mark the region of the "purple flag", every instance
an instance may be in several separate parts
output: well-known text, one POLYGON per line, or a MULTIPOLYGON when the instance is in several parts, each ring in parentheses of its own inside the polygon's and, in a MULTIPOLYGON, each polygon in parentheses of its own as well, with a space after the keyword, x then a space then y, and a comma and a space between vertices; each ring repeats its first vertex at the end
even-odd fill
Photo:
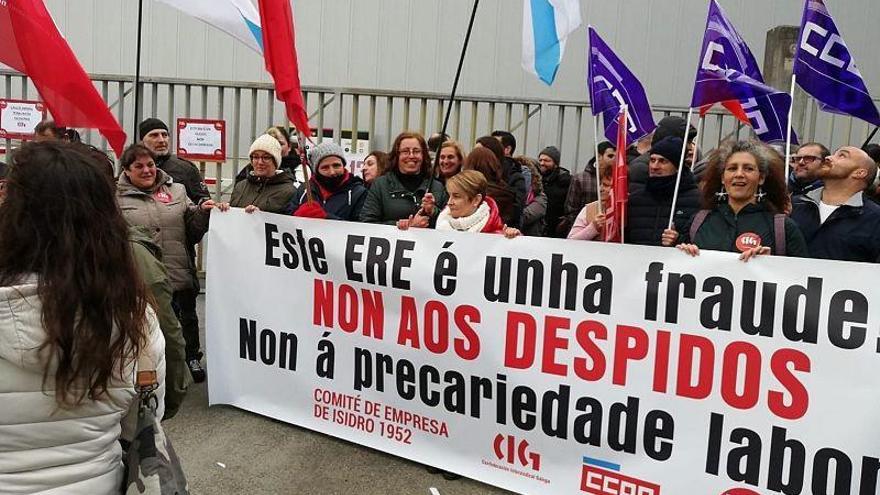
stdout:
POLYGON ((800 86, 820 102, 823 110, 854 116, 880 127, 880 115, 868 92, 862 77, 830 14, 822 0, 806 0, 794 65, 794 73, 800 86))
MULTIPOLYGON (((711 0, 691 105, 695 108, 710 106, 716 103, 733 100, 740 102, 758 138, 765 142, 785 141, 788 123, 788 112, 791 105, 791 96, 766 85, 757 63, 749 48, 716 1, 711 0)), ((797 142, 797 138, 793 131, 792 136, 793 142, 797 142)))
POLYGON ((653 131, 656 127, 650 105, 643 86, 635 76, 599 36, 591 26, 589 32, 590 42, 587 80, 590 93, 592 115, 597 115, 602 112, 605 125, 605 137, 612 142, 616 142, 617 137, 618 117, 622 105, 627 105, 629 110, 627 137, 627 142, 631 143, 653 131))

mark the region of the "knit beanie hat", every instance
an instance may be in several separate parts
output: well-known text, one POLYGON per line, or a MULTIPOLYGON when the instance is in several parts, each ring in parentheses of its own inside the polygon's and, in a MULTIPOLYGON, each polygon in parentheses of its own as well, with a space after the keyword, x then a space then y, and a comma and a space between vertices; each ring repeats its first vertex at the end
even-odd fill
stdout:
POLYGON ((697 131, 693 125, 688 125, 685 119, 679 116, 667 116, 659 121, 652 137, 652 145, 659 142, 664 138, 676 136, 680 139, 684 140, 686 134, 689 141, 696 137, 697 131))
POLYGON ((660 155, 674 164, 676 168, 679 166, 683 145, 683 140, 677 136, 670 136, 662 139, 658 143, 653 144, 649 152, 650 155, 660 155))
POLYGON ((542 150, 539 154, 539 156, 543 154, 547 156, 552 159, 557 166, 559 166, 561 159, 561 152, 557 147, 553 146, 548 146, 542 150))
POLYGON ((249 151, 249 155, 253 154, 256 151, 262 151, 271 155, 274 159, 276 168, 280 167, 282 159, 281 154, 281 146, 278 140, 269 134, 263 134, 254 141, 250 147, 249 151))
POLYGON ((340 157, 344 166, 346 165, 346 160, 342 147, 331 141, 318 144, 309 151, 309 160, 313 168, 316 170, 318 166, 323 159, 332 156, 340 157))
POLYGON ((140 140, 143 140, 146 135, 150 132, 157 129, 164 129, 167 133, 168 129, 166 124, 162 120, 155 118, 147 118, 139 124, 138 131, 140 140))

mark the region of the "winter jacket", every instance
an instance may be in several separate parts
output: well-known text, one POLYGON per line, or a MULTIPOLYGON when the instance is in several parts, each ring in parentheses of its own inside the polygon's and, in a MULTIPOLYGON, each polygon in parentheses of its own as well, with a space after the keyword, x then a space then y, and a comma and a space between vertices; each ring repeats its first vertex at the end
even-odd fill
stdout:
POLYGON ((452 218, 448 208, 444 208, 439 215, 437 220, 436 227, 437 230, 452 230, 464 232, 481 233, 503 233, 504 229, 504 223, 501 217, 500 212, 495 202, 491 197, 487 197, 478 207, 476 211, 467 217, 452 218))
POLYGON ((597 182, 595 164, 595 157, 588 164, 584 171, 574 174, 566 196, 564 207, 564 214, 561 220, 560 228, 564 230, 569 231, 575 222, 575 219, 584 207, 589 203, 596 201, 598 197, 597 182))
POLYGON ((431 224, 433 224, 440 211, 446 206, 447 194, 444 187, 438 180, 424 177, 420 185, 414 192, 406 189, 395 171, 391 170, 382 176, 375 179, 368 191, 367 197, 361 211, 360 221, 370 223, 382 223, 394 226, 398 220, 405 219, 415 214, 420 210, 422 198, 427 192, 431 192, 435 199, 435 209, 431 224))
POLYGON ((509 225, 507 226, 516 227, 520 227, 522 220, 522 216, 526 201, 526 197, 528 190, 526 186, 526 180, 521 165, 512 158, 504 156, 501 162, 502 176, 514 194, 514 203, 509 225))
MULTIPOLYGON (((310 182, 313 199, 326 211, 326 218, 358 222, 360 218, 360 214, 368 192, 361 178, 349 174, 347 180, 334 191, 329 191, 320 186, 313 178, 310 182)), ((283 212, 285 214, 294 214, 299 207, 307 202, 306 184, 302 184, 297 190, 283 212)))
POLYGON ((570 173, 567 169, 557 166, 546 174, 542 174, 543 187, 548 200, 547 212, 545 218, 546 224, 544 237, 557 237, 564 238, 568 233, 558 231, 559 222, 564 212, 565 201, 571 181, 571 177, 570 173))
MULTIPOLYGON (((41 302, 37 290, 37 277, 31 276, 17 285, 0 288, 0 398, 4 405, 0 410, 0 494, 48 493, 69 495, 118 494, 123 478, 122 452, 118 438, 131 439, 137 418, 135 383, 135 356, 130 356, 121 375, 116 370, 106 393, 96 400, 87 399, 73 406, 60 407, 54 396, 55 379, 51 372, 44 383, 44 371, 47 365, 51 369, 57 367, 56 358, 38 350, 47 338, 41 322, 41 302)), ((155 366, 160 384, 157 394, 161 417, 165 382, 164 340, 154 313, 148 308, 145 352, 155 366)))
POLYGON ((240 182, 235 185, 231 196, 230 205, 234 207, 245 207, 252 204, 264 212, 277 213, 282 213, 295 193, 294 179, 286 172, 277 169, 276 174, 267 178, 249 174, 247 180, 240 182))
POLYGON ((539 237, 543 235, 546 227, 545 217, 547 210, 547 196, 542 190, 531 202, 527 204, 524 210, 522 224, 520 229, 523 234, 527 236, 535 236, 539 237))
POLYGON ((818 180, 807 182, 802 181, 796 178, 794 172, 791 172, 788 181, 788 190, 792 197, 804 195, 819 188, 823 187, 824 184, 822 180, 818 180))
POLYGON ((209 192, 199 171, 193 163, 187 160, 171 155, 157 156, 156 163, 158 168, 170 176, 176 183, 181 184, 185 187, 187 197, 195 204, 199 204, 203 201, 210 198, 209 192))
POLYGON ((880 261, 880 207, 872 201, 866 200, 861 192, 853 196, 845 203, 839 206, 824 222, 820 224, 819 206, 824 188, 820 188, 801 196, 797 196, 792 199, 792 207, 791 218, 798 226, 805 238, 810 256, 814 258, 876 263, 880 261))
POLYGON ((135 264, 147 288, 155 301, 158 320, 165 343, 166 379, 165 410, 164 419, 169 419, 177 413, 186 395, 190 376, 185 357, 185 342, 180 323, 172 307, 172 291, 167 270, 161 261, 162 257, 161 248, 153 242, 148 231, 142 227, 129 227, 129 239, 135 264))
MULTIPOLYGON (((301 166, 301 161, 299 157, 296 153, 292 152, 284 157, 283 156, 281 165, 278 169, 289 173, 294 180, 294 184, 295 188, 299 188, 305 181, 305 177, 304 172, 301 166)), ((235 179, 235 184, 247 179, 250 173, 253 169, 252 165, 250 163, 241 170, 240 170, 235 179)))
POLYGON ((157 170, 156 184, 148 191, 143 191, 132 185, 125 173, 120 175, 117 186, 117 197, 122 213, 129 225, 145 227, 150 234, 154 242, 160 246, 163 254, 163 261, 169 273, 171 286, 174 291, 189 289, 195 287, 195 269, 193 261, 188 252, 188 245, 198 243, 208 228, 208 212, 203 211, 189 200, 182 185, 174 183, 172 179, 161 170, 157 170), (160 200, 164 195, 166 202, 160 200))
MULTIPOLYGON (((762 203, 746 205, 738 214, 733 212, 728 203, 722 203, 715 207, 704 220, 693 238, 690 237, 692 218, 683 229, 679 230, 678 242, 696 244, 700 249, 721 251, 740 252, 736 245, 737 240, 743 233, 752 233, 760 237, 760 245, 770 247, 772 254, 777 255, 775 224, 775 215, 762 203)), ((803 236, 794 221, 785 217, 785 256, 808 257, 808 249, 803 236)))
MULTIPOLYGON (((628 244, 660 246, 662 233, 667 228, 672 202, 676 176, 648 178, 645 184, 630 184, 624 240, 628 244)), ((682 173, 674 220, 675 229, 680 232, 689 219, 700 208, 700 192, 689 169, 685 168, 682 173)))

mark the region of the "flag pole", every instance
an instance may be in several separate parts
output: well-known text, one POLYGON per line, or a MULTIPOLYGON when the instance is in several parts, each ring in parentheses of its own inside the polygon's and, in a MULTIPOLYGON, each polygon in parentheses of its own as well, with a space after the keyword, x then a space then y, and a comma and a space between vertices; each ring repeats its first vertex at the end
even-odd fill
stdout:
POLYGON ((792 122, 794 105, 794 101, 796 85, 796 76, 793 72, 791 79, 791 86, 790 90, 791 102, 788 114, 788 120, 786 132, 785 164, 785 178, 786 184, 788 184, 790 171, 791 147, 792 122))
POLYGON ((598 213, 600 214, 604 213, 604 205, 602 204, 601 187, 601 171, 599 166, 598 135, 599 115, 593 115, 594 145, 594 151, 595 155, 594 167, 596 170, 596 181, 597 195, 598 213))
MULTIPOLYGON (((620 231, 621 237, 621 244, 625 244, 625 238, 626 214, 620 215, 621 219, 620 231)), ((623 122, 624 126, 623 132, 627 134, 628 128, 628 105, 622 105, 624 116, 623 122)), ((624 158, 626 155, 626 150, 623 150, 624 158)), ((616 150, 616 155, 621 152, 620 150, 616 150)), ((599 201, 601 202, 601 197, 599 201)))
MULTIPOLYGON (((474 0, 473 8, 463 44, 457 69, 454 81, 441 131, 441 135, 445 135, 448 125, 460 78, 475 19, 478 7, 479 0, 474 0)), ((438 152, 432 165, 430 177, 434 177, 440 161, 440 153, 438 152)))
POLYGON ((875 129, 872 131, 863 144, 861 148, 865 148, 868 145, 878 132, 879 129, 880 131, 880 126, 875 126, 875 129))
POLYGON ((136 70, 134 82, 134 121, 132 137, 132 142, 138 141, 138 126, 141 115, 140 110, 141 90, 140 85, 141 63, 142 41, 142 34, 143 0, 138 0, 138 21, 137 32, 136 55, 136 70))
POLYGON ((673 229, 673 224, 681 178, 687 151, 688 141, 687 136, 691 121, 693 112, 693 108, 689 108, 687 115, 683 145, 679 165, 677 172, 675 187, 673 194, 669 219, 667 229, 673 229))

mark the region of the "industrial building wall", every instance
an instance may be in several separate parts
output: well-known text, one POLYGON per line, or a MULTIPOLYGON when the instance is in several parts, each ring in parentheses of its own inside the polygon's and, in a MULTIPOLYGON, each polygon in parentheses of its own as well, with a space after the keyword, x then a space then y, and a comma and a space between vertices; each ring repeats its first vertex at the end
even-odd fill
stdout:
MULTIPOLYGON (((303 83, 309 85, 412 91, 449 91, 451 85, 472 4, 472 0, 293 0, 303 83)), ((686 106, 689 101, 706 14, 707 0, 580 0, 585 23, 593 24, 643 81, 653 105, 686 106)), ((522 2, 518 0, 482 0, 460 88, 463 94, 571 100, 586 100, 585 77, 586 29, 581 29, 570 39, 555 86, 547 87, 521 69, 522 2)), ((259 56, 234 39, 155 0, 144 0, 144 46, 142 69, 143 75, 232 81, 267 81, 259 56)), ((88 72, 113 74, 134 74, 137 0, 45 0, 56 21, 88 72)), ((880 31, 876 25, 877 0, 826 0, 875 97, 880 95, 880 60, 875 51, 880 45, 880 31)), ((759 61, 763 60, 766 31, 778 25, 799 25, 803 0, 720 0, 759 61)))

